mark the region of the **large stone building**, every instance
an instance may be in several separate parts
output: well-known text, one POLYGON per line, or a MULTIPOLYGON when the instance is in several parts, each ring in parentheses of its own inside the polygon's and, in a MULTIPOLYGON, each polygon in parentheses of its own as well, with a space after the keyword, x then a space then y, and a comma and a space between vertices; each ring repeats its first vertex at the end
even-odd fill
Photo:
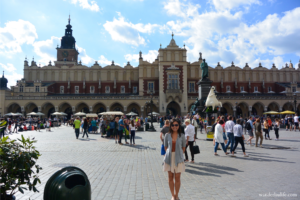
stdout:
MULTIPOLYGON (((8 112, 21 112, 25 114, 34 111, 44 112, 48 117, 53 111, 65 112, 69 114, 80 111, 97 113, 105 111, 119 110, 126 113, 132 111, 144 116, 150 112, 149 101, 152 93, 154 103, 153 110, 164 115, 168 113, 185 115, 189 111, 192 104, 198 96, 198 88, 197 83, 201 77, 202 53, 199 54, 199 60, 191 63, 186 61, 187 49, 178 46, 172 36, 170 43, 166 48, 159 47, 157 59, 151 63, 144 60, 140 51, 139 64, 136 68, 128 62, 126 66, 122 67, 114 64, 114 60, 109 66, 100 66, 97 62, 91 67, 83 65, 78 59, 78 52, 75 47, 75 39, 72 33, 70 19, 61 42, 61 46, 57 48, 57 61, 46 66, 39 67, 33 59, 30 64, 25 58, 24 65, 24 78, 9 89, 3 86, 0 90, 0 109, 1 115, 8 112)), ((212 85, 216 87, 217 96, 223 104, 222 113, 246 116, 250 114, 261 115, 264 111, 273 110, 278 111, 299 109, 299 105, 296 101, 300 84, 300 63, 296 70, 291 63, 284 68, 279 69, 274 65, 269 69, 260 65, 255 68, 250 68, 247 63, 244 67, 235 66, 232 61, 232 65, 225 68, 218 64, 215 68, 209 67, 209 78, 213 81, 212 85)))

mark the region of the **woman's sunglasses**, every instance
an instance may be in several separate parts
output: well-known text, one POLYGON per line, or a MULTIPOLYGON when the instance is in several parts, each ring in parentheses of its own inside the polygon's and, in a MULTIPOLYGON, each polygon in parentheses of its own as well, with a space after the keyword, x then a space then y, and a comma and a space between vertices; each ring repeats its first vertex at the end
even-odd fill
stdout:
POLYGON ((180 125, 178 124, 172 124, 171 127, 178 127, 180 125))

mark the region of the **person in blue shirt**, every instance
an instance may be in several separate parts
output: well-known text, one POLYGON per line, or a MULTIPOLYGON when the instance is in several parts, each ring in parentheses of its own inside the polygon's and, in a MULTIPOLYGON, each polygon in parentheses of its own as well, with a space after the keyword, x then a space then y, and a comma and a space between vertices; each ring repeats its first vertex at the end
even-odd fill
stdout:
POLYGON ((123 115, 119 121, 118 120, 118 124, 119 128, 118 126, 119 140, 119 144, 122 145, 124 145, 122 143, 122 139, 124 127, 123 115))
POLYGON ((109 133, 110 131, 110 136, 112 139, 114 135, 113 131, 115 127, 115 121, 113 118, 109 124, 110 129, 109 133))
POLYGON ((97 123, 94 117, 92 121, 91 122, 93 134, 94 133, 98 132, 97 131, 97 123))

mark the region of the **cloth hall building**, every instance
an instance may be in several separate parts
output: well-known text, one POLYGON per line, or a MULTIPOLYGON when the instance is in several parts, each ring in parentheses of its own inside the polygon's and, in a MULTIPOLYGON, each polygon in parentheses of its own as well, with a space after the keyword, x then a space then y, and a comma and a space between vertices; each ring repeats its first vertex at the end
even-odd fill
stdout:
MULTIPOLYGON (((114 64, 114 60, 109 66, 101 66, 96 62, 91 66, 85 66, 78 59, 79 53, 75 47, 75 41, 70 20, 65 30, 65 34, 62 38, 60 47, 57 47, 57 61, 42 67, 38 66, 34 60, 30 62, 24 60, 24 78, 10 88, 6 87, 7 81, 3 75, 0 81, 0 115, 10 112, 21 112, 25 114, 31 112, 42 112, 47 116, 56 111, 71 114, 79 111, 95 113, 106 111, 122 111, 126 113, 133 111, 145 117, 150 111, 149 102, 153 94, 153 111, 160 113, 161 115, 172 114, 184 115, 188 112, 198 96, 198 87, 197 83, 201 77, 201 69, 202 57, 201 52, 198 60, 194 62, 186 62, 187 49, 177 45, 173 37, 167 47, 158 49, 157 59, 151 63, 144 60, 140 51, 139 64, 136 68, 129 63, 122 67, 114 64)), ((232 61, 231 66, 223 67, 219 64, 215 67, 209 67, 209 77, 216 89, 218 99, 222 102, 223 106, 220 112, 239 116, 260 115, 265 111, 271 110, 275 111, 294 110, 300 110, 298 98, 300 87, 300 62, 297 69, 291 63, 280 70, 274 65, 269 69, 260 65, 252 69, 246 63, 243 67, 234 65, 232 61)))

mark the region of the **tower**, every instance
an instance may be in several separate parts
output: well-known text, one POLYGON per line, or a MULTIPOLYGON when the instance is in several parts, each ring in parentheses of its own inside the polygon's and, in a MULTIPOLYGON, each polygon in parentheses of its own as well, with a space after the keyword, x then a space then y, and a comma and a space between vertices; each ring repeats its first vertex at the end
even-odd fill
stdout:
POLYGON ((78 59, 78 54, 79 54, 75 47, 76 47, 76 41, 72 34, 72 27, 70 24, 70 17, 69 15, 68 24, 66 25, 65 34, 61 39, 61 43, 60 47, 57 47, 57 61, 60 62, 62 61, 67 62, 73 62, 77 63, 78 59))

